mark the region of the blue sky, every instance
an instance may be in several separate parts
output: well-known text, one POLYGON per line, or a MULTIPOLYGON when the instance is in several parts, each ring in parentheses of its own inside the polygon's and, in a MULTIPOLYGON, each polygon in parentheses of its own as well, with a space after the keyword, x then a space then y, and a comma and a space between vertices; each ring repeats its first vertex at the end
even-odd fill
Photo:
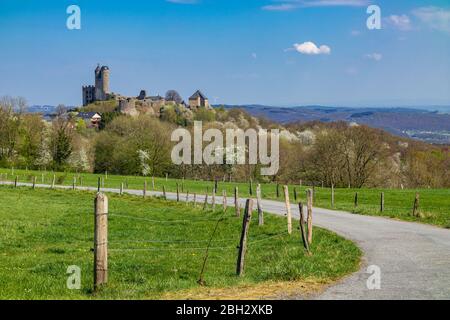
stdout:
POLYGON ((111 90, 122 94, 136 96, 141 88, 152 94, 163 94, 169 89, 176 89, 186 98, 197 89, 201 89, 213 103, 244 104, 254 103, 283 106, 312 104, 357 106, 392 105, 419 105, 450 104, 450 5, 448 1, 398 0, 394 1, 342 0, 155 0, 148 1, 64 0, 0 0, 0 95, 24 96, 30 104, 55 104, 81 105, 81 86, 93 83, 93 71, 97 64, 108 65, 111 70, 111 90), (382 9, 382 30, 368 30, 366 26, 367 15, 366 10, 369 4, 376 4, 382 9), (74 3, 81 8, 81 30, 68 30, 66 8, 74 3))

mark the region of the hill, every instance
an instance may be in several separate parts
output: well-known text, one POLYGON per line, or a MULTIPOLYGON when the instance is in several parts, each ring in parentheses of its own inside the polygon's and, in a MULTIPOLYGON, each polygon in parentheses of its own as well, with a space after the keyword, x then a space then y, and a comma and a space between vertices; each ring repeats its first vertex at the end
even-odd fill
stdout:
MULTIPOLYGON (((270 120, 285 124, 295 122, 305 123, 311 121, 331 122, 342 121, 353 123, 364 124, 374 128, 378 128, 399 136, 411 138, 431 143, 442 144, 450 144, 450 113, 411 108, 361 108, 339 107, 313 106, 291 107, 278 107, 259 105, 227 105, 226 108, 239 108, 243 109, 252 115, 264 117, 270 120)), ((446 110, 444 107, 440 110, 446 110)))

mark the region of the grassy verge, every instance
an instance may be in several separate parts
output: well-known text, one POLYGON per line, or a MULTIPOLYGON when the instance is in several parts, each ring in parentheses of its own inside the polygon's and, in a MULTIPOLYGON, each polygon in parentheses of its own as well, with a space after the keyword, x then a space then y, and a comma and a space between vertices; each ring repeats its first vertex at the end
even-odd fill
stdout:
MULTIPOLYGON (((409 189, 405 190, 395 189, 358 189, 344 188, 335 190, 335 204, 333 209, 348 211, 360 214, 384 216, 409 221, 414 221, 450 228, 450 189, 409 189), (420 193, 420 217, 411 216, 416 191, 420 193), (382 191, 385 196, 385 204, 384 211, 380 213, 380 195, 382 191), (354 199, 356 191, 358 195, 358 207, 354 207, 354 199)), ((87 174, 61 173, 56 173, 56 184, 71 185, 75 176, 77 185, 81 183, 85 186, 97 187, 98 177, 103 179, 105 188, 119 188, 122 182, 127 189, 143 189, 144 181, 148 181, 148 189, 152 188, 152 177, 87 174)), ((211 191, 214 185, 212 181, 203 181, 168 179, 155 177, 155 190, 161 191, 164 184, 167 191, 175 192, 177 183, 181 192, 199 193, 205 194, 207 190, 211 191)), ((30 182, 35 175, 38 183, 51 184, 54 173, 22 170, 0 169, 4 179, 7 173, 7 180, 12 181, 17 175, 20 182, 30 182)), ((233 194, 235 186, 239 187, 239 196, 244 197, 250 197, 250 185, 247 183, 219 182, 219 194, 224 188, 229 195, 233 194)), ((315 187, 315 206, 331 209, 331 189, 315 187)), ((279 193, 277 198, 277 184, 261 184, 263 198, 283 200, 283 193, 282 186, 279 186, 279 193)), ((289 185, 290 199, 294 203, 294 186, 297 192, 297 201, 304 201, 307 186, 289 185)), ((256 190, 256 183, 252 183, 253 196, 256 190)))
MULTIPOLYGON (((301 245, 299 231, 287 236, 285 219, 267 214, 265 226, 259 227, 254 218, 250 228, 246 270, 242 278, 235 277, 235 264, 242 220, 233 215, 232 210, 226 213, 213 240, 205 275, 206 287, 201 289, 197 283, 209 237, 222 212, 203 211, 188 204, 175 203, 154 198, 143 199, 139 197, 110 195, 109 214, 109 284, 96 294, 92 293, 93 273, 93 205, 94 193, 79 191, 33 189, 25 187, 15 189, 9 186, 0 186, 0 299, 153 299, 196 296, 233 287, 257 288, 260 284, 297 281, 311 285, 310 289, 322 283, 328 283, 358 269, 361 252, 353 243, 325 230, 314 228, 313 256, 306 255, 301 245), (81 268, 82 286, 81 290, 66 289, 67 267, 75 264, 81 268)), ((216 297, 213 292, 209 297, 216 297)))

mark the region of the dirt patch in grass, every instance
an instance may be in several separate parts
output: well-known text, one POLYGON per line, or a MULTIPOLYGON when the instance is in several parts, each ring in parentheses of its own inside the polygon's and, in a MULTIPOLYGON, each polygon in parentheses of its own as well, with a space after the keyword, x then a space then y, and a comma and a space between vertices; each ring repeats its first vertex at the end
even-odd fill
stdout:
POLYGON ((232 287, 222 288, 214 288, 200 287, 193 289, 174 292, 165 294, 160 298, 167 300, 252 300, 285 299, 306 299, 320 293, 330 285, 332 281, 299 280, 298 281, 268 282, 256 284, 249 284, 232 287))

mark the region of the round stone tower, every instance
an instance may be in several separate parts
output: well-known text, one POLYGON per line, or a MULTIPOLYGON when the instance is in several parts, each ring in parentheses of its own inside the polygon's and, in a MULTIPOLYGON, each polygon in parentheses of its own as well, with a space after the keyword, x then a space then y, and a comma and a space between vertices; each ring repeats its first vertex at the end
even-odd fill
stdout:
POLYGON ((106 66, 102 66, 101 69, 99 65, 95 70, 95 97, 97 101, 102 101, 107 99, 107 95, 110 93, 109 88, 109 74, 110 76, 109 68, 106 66))

